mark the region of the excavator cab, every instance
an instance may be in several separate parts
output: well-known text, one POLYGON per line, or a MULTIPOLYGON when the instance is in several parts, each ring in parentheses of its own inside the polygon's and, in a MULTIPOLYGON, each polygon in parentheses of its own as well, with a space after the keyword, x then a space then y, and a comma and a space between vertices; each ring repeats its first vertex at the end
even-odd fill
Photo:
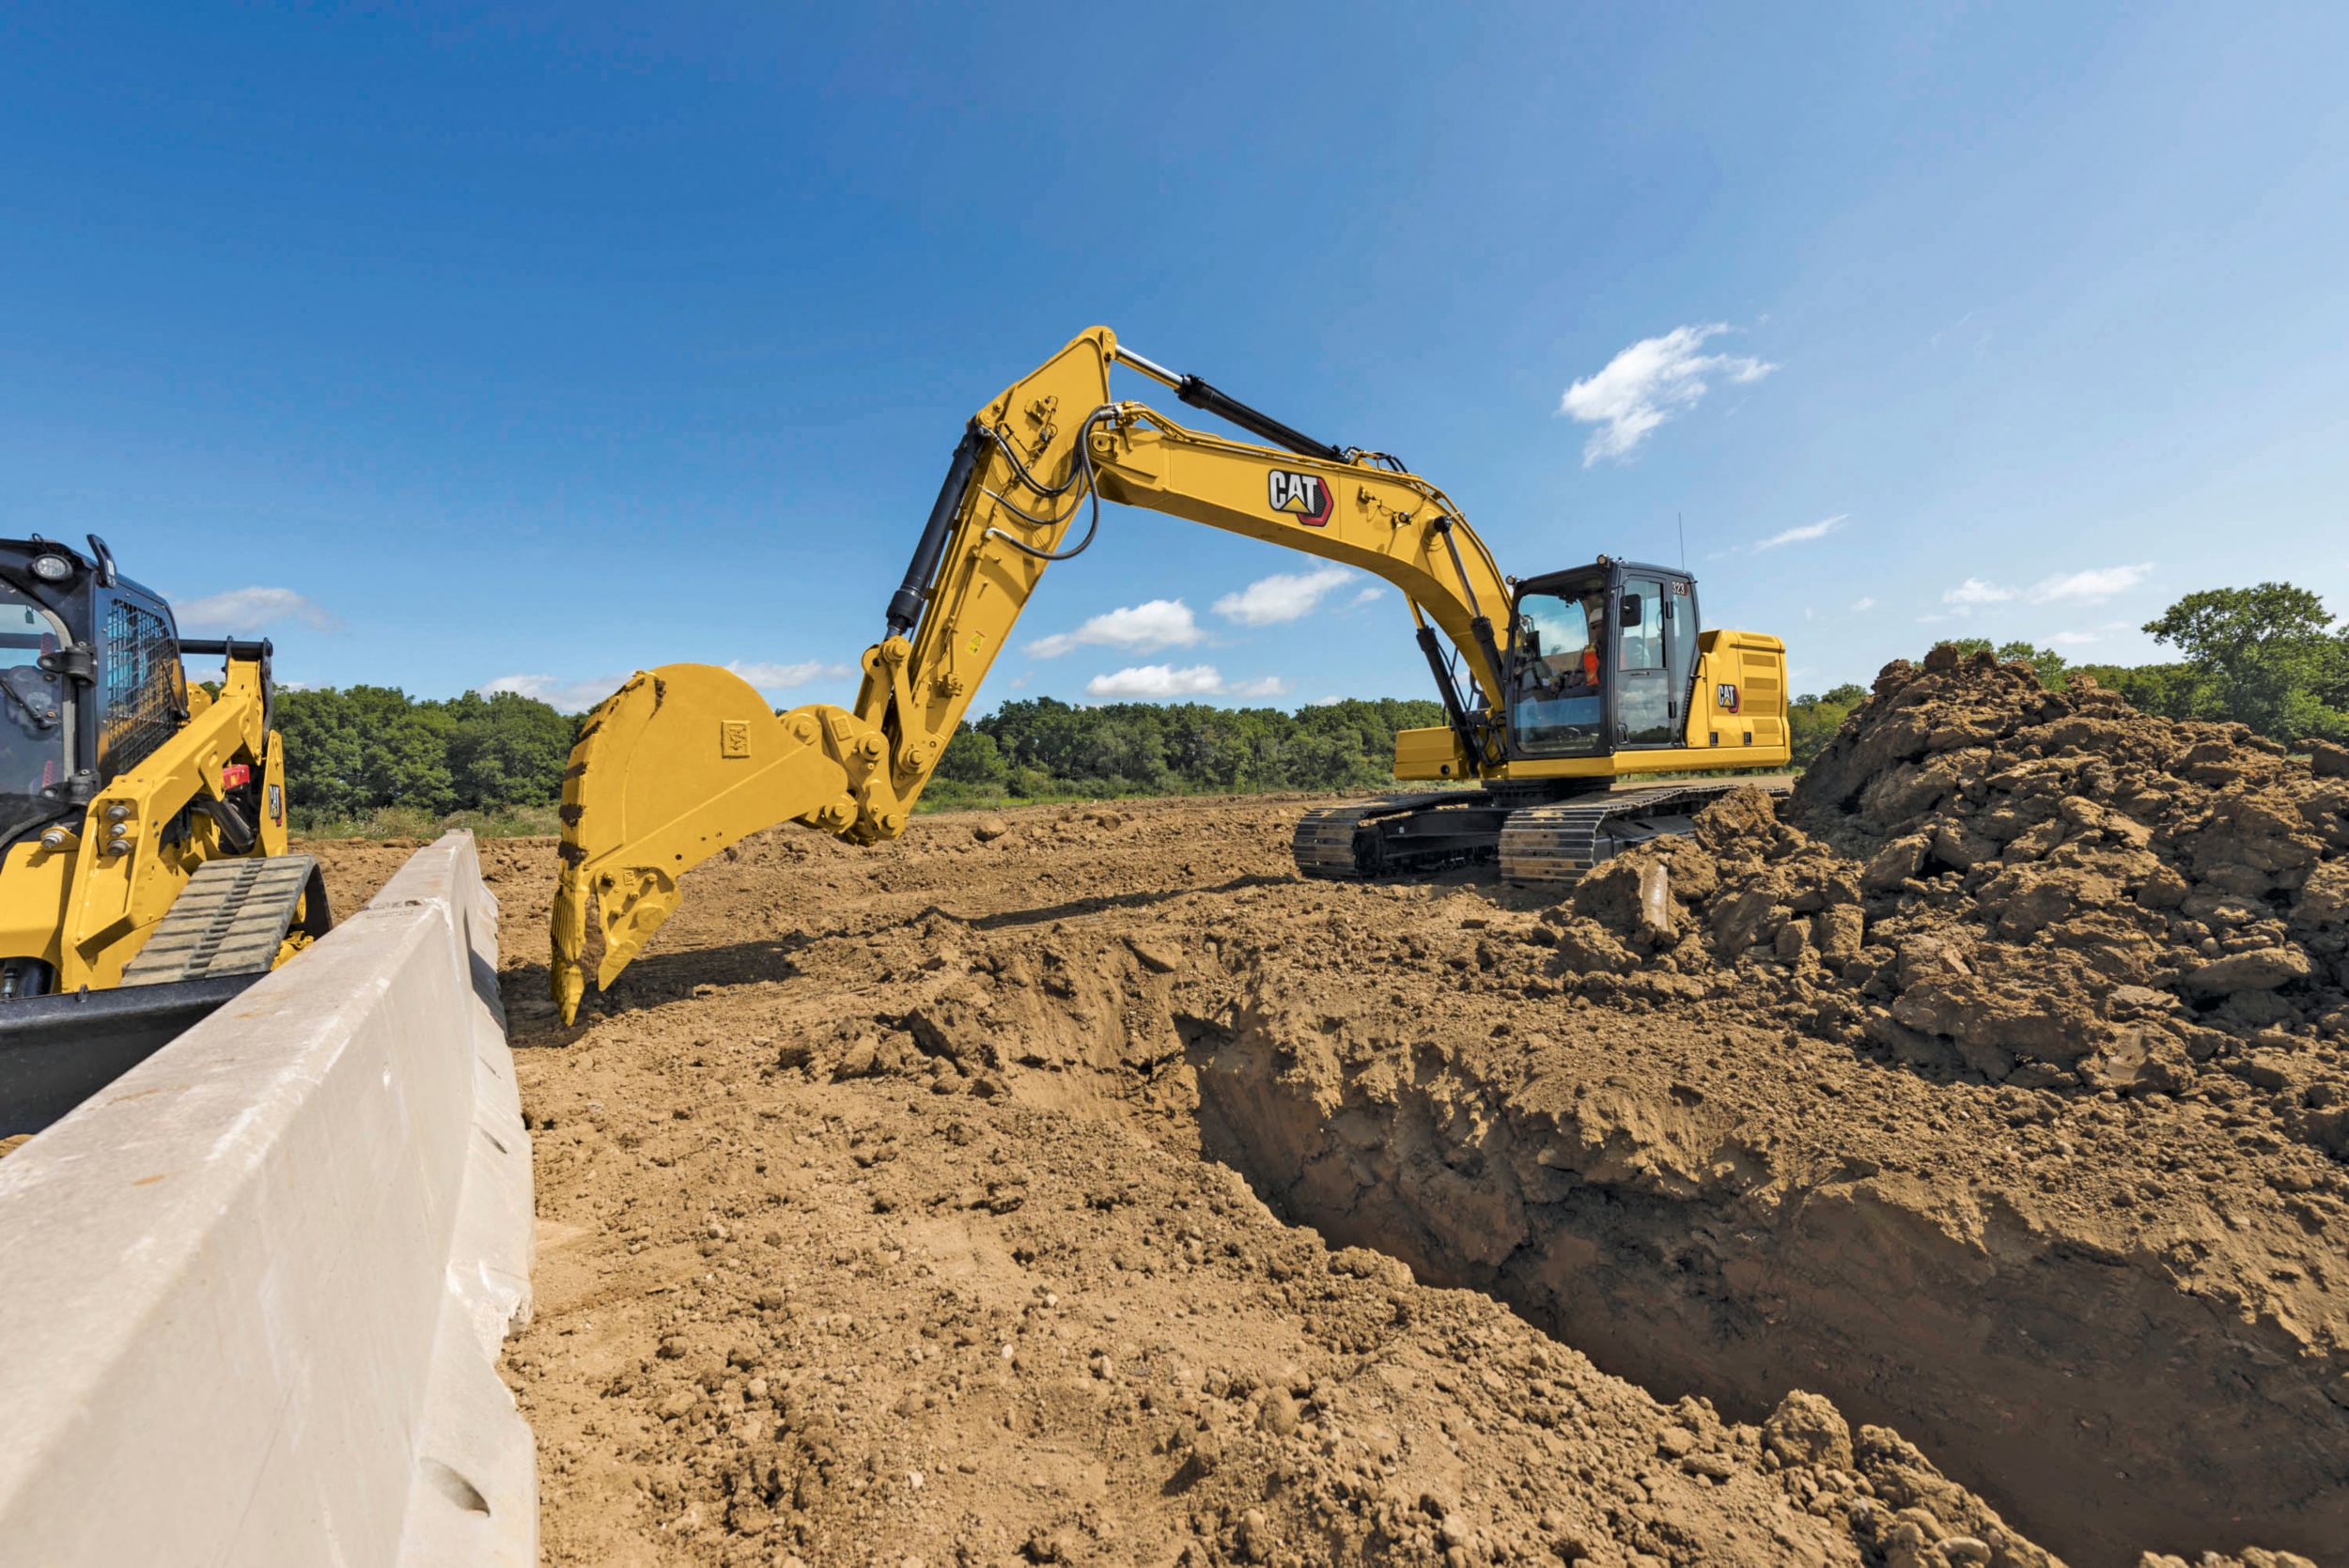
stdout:
POLYGON ((1620 751, 1686 746, 1701 629, 1693 578, 1682 570, 1602 558, 1593 565, 1517 582, 1508 650, 1507 752, 1512 759, 1601 757, 1620 751))

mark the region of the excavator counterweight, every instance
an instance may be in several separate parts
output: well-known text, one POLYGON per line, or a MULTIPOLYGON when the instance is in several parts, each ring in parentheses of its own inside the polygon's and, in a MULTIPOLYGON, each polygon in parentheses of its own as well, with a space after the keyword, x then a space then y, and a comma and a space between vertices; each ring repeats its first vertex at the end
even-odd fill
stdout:
POLYGON ((1562 817, 1525 815, 1645 774, 1781 767, 1788 760, 1782 645, 1774 637, 1702 630, 1688 574, 1611 560, 1521 582, 1504 574, 1450 497, 1386 454, 1326 442, 1127 349, 1097 326, 980 408, 958 442, 849 708, 813 705, 776 717, 751 685, 723 669, 685 663, 639 674, 587 718, 565 778, 562 865, 552 917, 552 990, 567 1023, 582 1004, 592 937, 599 986, 608 987, 678 905, 684 873, 748 834, 791 820, 865 845, 896 836, 1047 567, 1089 546, 1105 500, 1236 533, 1371 572, 1400 589, 1445 707, 1446 726, 1398 737, 1396 775, 1443 788, 1308 814, 1296 841, 1300 874, 1345 878, 1499 856, 1513 876, 1568 880, 1624 843, 1685 829, 1685 814, 1719 783, 1644 791, 1562 817), (1196 430, 1109 392, 1112 365, 1122 364, 1257 439, 1252 442, 1196 430))

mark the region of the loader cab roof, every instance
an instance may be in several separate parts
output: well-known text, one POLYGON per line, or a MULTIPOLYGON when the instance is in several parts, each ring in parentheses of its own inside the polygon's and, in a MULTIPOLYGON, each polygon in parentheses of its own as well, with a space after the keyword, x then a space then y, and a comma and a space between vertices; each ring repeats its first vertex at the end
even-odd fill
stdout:
POLYGON ((152 753, 185 720, 188 705, 180 643, 170 606, 152 590, 121 576, 102 540, 92 535, 86 551, 36 536, 0 540, 0 597, 15 607, 19 623, 0 632, 0 718, 23 732, 12 737, 18 755, 0 768, 0 847, 86 803, 104 784, 152 753))
POLYGON ((0 539, 0 580, 49 610, 65 623, 74 641, 88 641, 96 631, 98 589, 134 601, 176 627, 165 600, 153 590, 120 575, 102 541, 92 536, 89 549, 84 551, 37 535, 27 538, 0 539))

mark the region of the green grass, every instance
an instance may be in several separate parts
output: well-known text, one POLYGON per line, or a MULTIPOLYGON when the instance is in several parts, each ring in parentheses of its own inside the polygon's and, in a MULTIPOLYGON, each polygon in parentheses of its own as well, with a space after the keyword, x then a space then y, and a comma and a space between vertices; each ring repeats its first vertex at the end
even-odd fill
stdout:
MULTIPOLYGON (((1093 788, 1044 791, 1029 794, 1014 794, 1002 790, 932 781, 913 809, 915 815, 953 811, 995 811, 1060 804, 1090 804, 1119 800, 1227 799, 1261 795, 1337 794, 1378 794, 1377 785, 1354 790, 1310 790, 1288 784, 1233 787, 1213 785, 1191 788, 1093 788)), ((1390 784, 1387 788, 1428 787, 1424 785, 1396 785, 1390 784)))
POLYGON ((1112 800, 1166 798, 1169 792, 1071 790, 1016 795, 1005 791, 958 785, 942 791, 938 781, 933 781, 913 808, 916 815, 951 811, 1001 810, 1052 804, 1093 803, 1112 800))
POLYGON ((560 826, 554 805, 509 807, 492 811, 459 812, 440 816, 412 807, 384 807, 355 816, 323 816, 294 811, 290 827, 294 837, 322 839, 432 839, 452 829, 466 829, 482 838, 559 835, 560 826))

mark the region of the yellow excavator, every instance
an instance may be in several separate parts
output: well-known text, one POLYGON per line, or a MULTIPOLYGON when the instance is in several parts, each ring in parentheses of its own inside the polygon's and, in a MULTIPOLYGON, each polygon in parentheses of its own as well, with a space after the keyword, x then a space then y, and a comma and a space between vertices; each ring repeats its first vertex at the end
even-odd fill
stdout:
POLYGON ((167 602, 120 573, 104 541, 91 535, 86 554, 43 537, 0 541, 0 1136, 38 1130, 323 934, 332 920, 315 859, 288 853, 283 746, 273 725, 274 691, 268 641, 181 639, 167 602), (222 659, 217 692, 187 679, 186 656, 222 659))
POLYGON ((1095 327, 986 404, 967 426, 849 708, 812 704, 778 716, 740 676, 711 665, 674 664, 637 674, 585 721, 565 777, 560 875, 552 915, 553 996, 568 1023, 583 1001, 592 908, 599 986, 607 987, 679 903, 682 873, 753 832, 790 820, 864 845, 895 837, 1047 567, 1091 544, 1103 501, 1147 508, 1367 570, 1401 590, 1445 708, 1447 724, 1397 735, 1395 776, 1447 786, 1306 812, 1294 838, 1297 867, 1305 876, 1350 879, 1493 857, 1513 881, 1567 882, 1628 843, 1688 830, 1689 814, 1736 779, 1624 784, 1644 776, 1781 768, 1789 760, 1783 643, 1773 636, 1701 628, 1694 581, 1684 571, 1610 559, 1521 580, 1504 575, 1450 498, 1387 454, 1319 442, 1192 377, 1164 369, 1095 327), (1197 431, 1109 391, 1112 365, 1130 368, 1256 441, 1197 431), (1063 548, 1081 514, 1082 536, 1063 548))

